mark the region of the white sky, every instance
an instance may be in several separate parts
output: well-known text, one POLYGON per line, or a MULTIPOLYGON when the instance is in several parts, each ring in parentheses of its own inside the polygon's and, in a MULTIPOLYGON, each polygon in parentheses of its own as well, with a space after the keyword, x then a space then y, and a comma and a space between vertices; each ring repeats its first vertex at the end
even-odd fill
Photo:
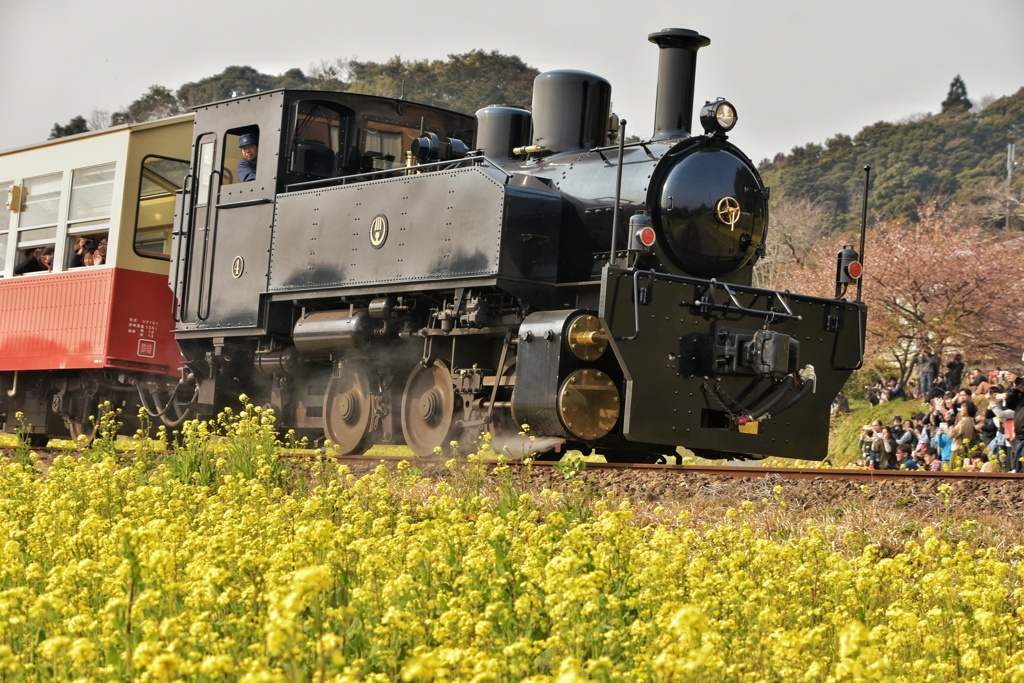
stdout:
POLYGON ((971 99, 1012 94, 1024 85, 1024 0, 763 0, 635 0, 619 3, 590 0, 517 0, 513 2, 380 0, 373 2, 346 0, 175 0, 169 4, 127 0, 28 0, 4 3, 0 59, 0 150, 44 140, 55 122, 65 124, 75 115, 122 109, 156 83, 174 90, 184 83, 217 74, 230 65, 249 65, 270 75, 340 57, 382 62, 398 54, 405 60, 436 59, 481 48, 518 56, 541 71, 560 68, 584 69, 610 80, 614 111, 629 121, 626 133, 648 136, 653 126, 658 49, 647 41, 647 34, 669 27, 694 29, 713 41, 697 57, 696 106, 721 95, 733 101, 740 119, 731 138, 756 161, 839 133, 854 134, 870 123, 938 111, 954 75, 961 74, 971 99))

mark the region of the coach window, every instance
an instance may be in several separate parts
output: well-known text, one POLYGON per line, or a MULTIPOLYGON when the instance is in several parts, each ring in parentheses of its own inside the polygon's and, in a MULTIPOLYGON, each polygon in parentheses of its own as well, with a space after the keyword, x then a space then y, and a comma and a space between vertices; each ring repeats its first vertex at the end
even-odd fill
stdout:
MULTIPOLYGON (((93 264, 87 253, 90 246, 94 248, 109 237, 109 233, 115 174, 115 163, 111 163, 98 166, 73 170, 72 183, 67 222, 67 246, 65 250, 67 267, 79 267, 93 264), (85 252, 76 248, 81 240, 85 245, 85 252)), ((106 258, 110 258, 113 254, 108 254, 106 258)))
POLYGON ((62 173, 25 179, 22 207, 18 223, 17 246, 19 253, 17 260, 18 265, 32 257, 36 249, 55 248, 62 183, 62 173))
POLYGON ((10 182, 0 182, 0 202, 3 206, 3 210, 0 213, 0 279, 4 276, 8 261, 8 256, 7 252, 9 242, 8 237, 12 214, 16 214, 20 207, 12 206, 12 202, 20 202, 20 193, 16 195, 12 190, 14 183, 10 182))
POLYGON ((169 260, 176 194, 183 186, 184 180, 189 171, 188 161, 151 155, 144 158, 141 173, 134 241, 135 252, 141 256, 169 260))

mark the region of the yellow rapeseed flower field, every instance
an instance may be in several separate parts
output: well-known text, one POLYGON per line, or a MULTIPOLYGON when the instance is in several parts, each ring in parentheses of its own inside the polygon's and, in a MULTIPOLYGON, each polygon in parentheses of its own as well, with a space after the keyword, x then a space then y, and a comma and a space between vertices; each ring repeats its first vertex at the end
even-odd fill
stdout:
POLYGON ((487 472, 476 458, 459 459, 447 481, 427 480, 406 463, 358 478, 325 458, 307 473, 283 466, 272 413, 245 403, 242 410, 182 428, 173 457, 157 457, 141 437, 131 456, 111 447, 111 433, 102 434, 84 457, 58 456, 45 473, 22 454, 0 462, 0 680, 5 681, 642 681, 969 681, 1024 680, 1021 549, 973 547, 926 525, 896 552, 848 536, 853 532, 808 523, 800 533, 771 534, 749 521, 759 510, 785 507, 780 495, 741 504, 718 519, 695 521, 686 513, 641 519, 627 501, 610 505, 594 493, 582 505, 578 488, 534 494, 506 467, 487 472))

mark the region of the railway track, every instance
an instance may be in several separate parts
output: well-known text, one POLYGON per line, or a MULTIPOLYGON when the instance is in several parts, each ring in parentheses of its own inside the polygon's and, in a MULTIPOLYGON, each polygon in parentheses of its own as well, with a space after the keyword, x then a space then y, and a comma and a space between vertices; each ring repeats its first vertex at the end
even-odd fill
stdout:
MULTIPOLYGON (((735 479, 770 477, 785 479, 877 482, 923 480, 976 480, 992 482, 1016 480, 1024 484, 1024 473, 935 472, 892 470, 873 470, 862 468, 821 468, 771 467, 755 465, 676 465, 607 463, 586 461, 586 470, 641 470, 665 476, 698 474, 713 477, 735 479)), ((408 457, 389 455, 359 456, 355 455, 343 456, 331 456, 337 463, 365 467, 371 464, 406 461, 425 467, 444 465, 450 457, 408 457)), ((34 454, 44 462, 63 454, 80 455, 82 451, 74 449, 57 449, 46 447, 33 447, 21 450, 34 454)), ((286 458, 299 461, 316 457, 321 453, 285 453, 286 458)), ((557 462, 536 460, 531 463, 532 468, 549 469, 556 467, 557 462)), ((11 457, 16 449, 12 447, 0 447, 0 456, 11 457)), ((524 464, 518 461, 508 461, 512 468, 522 468, 524 464)), ((486 462, 491 466, 497 462, 486 462)))

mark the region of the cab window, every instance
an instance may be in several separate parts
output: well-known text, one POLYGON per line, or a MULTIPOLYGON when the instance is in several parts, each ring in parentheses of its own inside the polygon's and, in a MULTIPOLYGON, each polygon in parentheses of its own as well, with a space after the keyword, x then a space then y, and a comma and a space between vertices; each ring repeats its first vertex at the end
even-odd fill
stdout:
POLYGON ((290 181, 317 180, 323 178, 331 178, 338 175, 339 156, 342 152, 346 135, 345 120, 330 106, 321 102, 311 101, 295 102, 293 113, 292 132, 288 148, 288 172, 290 181))
POLYGON ((367 117, 364 123, 362 139, 361 159, 362 171, 366 172, 393 168, 404 165, 406 153, 410 148, 411 141, 419 137, 421 133, 417 127, 367 117))
MULTIPOLYGON (((222 184, 232 184, 242 182, 239 176, 238 167, 243 158, 240 145, 243 134, 253 136, 257 141, 257 146, 259 139, 259 126, 246 126, 246 127, 230 130, 225 134, 222 158, 222 184)), ((258 168, 260 160, 258 156, 256 162, 258 168)))

